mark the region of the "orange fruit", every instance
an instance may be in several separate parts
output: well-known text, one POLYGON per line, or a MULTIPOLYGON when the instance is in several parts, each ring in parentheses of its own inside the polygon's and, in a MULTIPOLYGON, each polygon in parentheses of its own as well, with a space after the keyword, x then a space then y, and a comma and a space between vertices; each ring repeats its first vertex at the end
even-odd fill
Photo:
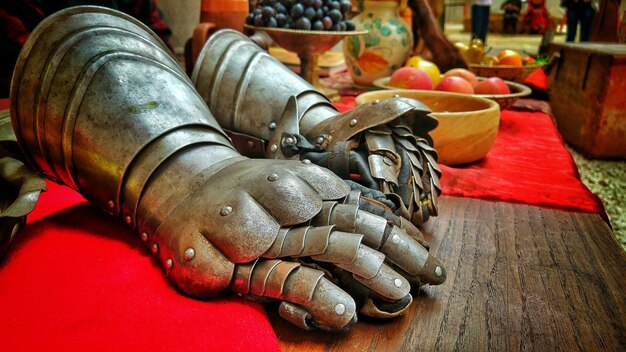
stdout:
POLYGON ((500 65, 522 66, 522 60, 521 55, 517 52, 513 50, 510 50, 506 49, 508 50, 503 50, 497 57, 499 66, 500 65))

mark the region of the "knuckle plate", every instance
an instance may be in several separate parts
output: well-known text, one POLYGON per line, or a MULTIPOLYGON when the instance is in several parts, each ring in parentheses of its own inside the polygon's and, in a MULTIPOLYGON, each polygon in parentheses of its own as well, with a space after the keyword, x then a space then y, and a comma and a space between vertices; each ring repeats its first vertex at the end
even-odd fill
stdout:
POLYGON ((330 219, 330 223, 336 226, 338 230, 352 233, 356 232, 356 223, 358 211, 359 211, 358 204, 338 204, 333 208, 332 213, 330 219))
POLYGON ((330 235, 328 242, 328 246, 325 252, 311 257, 314 260, 339 264, 350 264, 357 258, 358 250, 361 245, 362 235, 338 231, 334 231, 330 235))
POLYGON ((388 225, 386 219, 376 215, 360 210, 357 212, 356 227, 356 232, 364 235, 363 243, 377 250, 381 246, 385 231, 388 225))
POLYGON ((394 226, 387 240, 381 248, 381 251, 386 254, 387 258, 392 262, 397 265, 409 274, 414 276, 418 274, 425 264, 429 256, 428 251, 420 244, 403 230, 394 226))
POLYGON ((355 275, 354 276, 357 280, 374 291, 375 292, 385 298, 391 300, 398 300, 406 297, 409 293, 411 288, 409 282, 401 275, 385 264, 383 264, 377 275, 369 279, 355 275))
POLYGON ((357 275, 367 279, 370 279, 376 276, 379 272, 385 260, 385 255, 366 246, 361 246, 358 250, 357 257, 353 262, 348 265, 344 264, 338 264, 338 266, 357 275))

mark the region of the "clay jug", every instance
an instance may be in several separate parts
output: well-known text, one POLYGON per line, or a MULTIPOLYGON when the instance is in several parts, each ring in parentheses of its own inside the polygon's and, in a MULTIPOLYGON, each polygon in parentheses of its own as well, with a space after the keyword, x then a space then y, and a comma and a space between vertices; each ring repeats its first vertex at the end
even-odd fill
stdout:
POLYGON ((249 12, 249 0, 202 0, 201 7, 200 22, 210 22, 215 24, 217 28, 231 28, 242 32, 245 20, 249 12))
POLYGON ((361 13, 352 19, 355 24, 357 30, 368 30, 369 34, 358 36, 352 36, 344 39, 344 54, 347 66, 355 84, 362 86, 371 86, 373 81, 379 78, 390 76, 392 72, 403 65, 413 49, 413 37, 411 29, 399 14, 406 6, 406 0, 364 1, 361 13))

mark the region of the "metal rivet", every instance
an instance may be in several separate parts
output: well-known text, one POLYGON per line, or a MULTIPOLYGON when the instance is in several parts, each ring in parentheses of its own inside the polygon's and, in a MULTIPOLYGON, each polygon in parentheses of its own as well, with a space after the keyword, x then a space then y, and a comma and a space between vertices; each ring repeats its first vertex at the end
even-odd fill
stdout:
POLYGON ((173 266, 173 261, 170 257, 170 259, 167 259, 166 263, 164 264, 166 264, 166 268, 169 269, 171 269, 173 266))
POLYGON ((324 143, 325 139, 323 136, 318 136, 316 139, 316 143, 322 145, 320 144, 324 143))
POLYGON ((273 154, 274 153, 278 150, 278 146, 276 144, 272 144, 270 148, 270 150, 273 154))
POLYGON ((395 245, 396 244, 400 243, 400 237, 397 235, 393 235, 392 237, 392 241, 395 245))
POLYGON ((195 256, 195 250, 192 248, 187 248, 184 253, 184 258, 187 262, 188 261, 192 260, 195 256))
POLYGON ((267 127, 271 130, 274 130, 277 126, 278 125, 274 122, 270 122, 269 126, 267 127))
POLYGON ((357 125, 358 121, 357 119, 351 119, 349 123, 350 127, 353 127, 357 125))
POLYGON ((115 202, 114 204, 113 200, 109 200, 107 204, 108 208, 113 209, 115 206, 115 202))
POLYGON ((233 210, 231 206, 226 205, 220 210, 220 214, 221 216, 225 216, 229 215, 232 211, 233 210))
POLYGON ((437 276, 441 276, 442 275, 442 271, 441 267, 437 266, 435 269, 435 273, 437 276))
POLYGON ((304 159, 303 158, 302 163, 307 165, 311 164, 311 161, 308 159, 304 159))
POLYGON ((393 161, 389 158, 388 157, 384 157, 383 160, 384 163, 390 166, 394 165, 393 164, 393 161))
POLYGON ((344 304, 340 304, 342 303, 338 304, 337 304, 335 308, 335 312, 340 315, 344 314, 346 309, 344 304))
POLYGON ((287 137, 284 139, 284 143, 288 145, 291 145, 295 143, 295 139, 292 137, 287 137))
POLYGON ((377 99, 373 101, 372 104, 372 105, 376 105, 381 102, 380 101, 380 100, 377 99))
POLYGON ((143 242, 147 242, 148 240, 148 234, 145 232, 144 231, 141 235, 141 239, 143 242))
POLYGON ((248 148, 252 149, 253 148, 254 148, 255 145, 253 141, 249 141, 247 142, 248 148))
POLYGON ((156 254, 157 253, 159 248, 158 249, 158 244, 154 243, 151 248, 152 253, 156 254))
POLYGON ((402 280, 401 280, 397 278, 394 281, 394 285, 399 288, 402 286, 402 280))
POLYGON ((268 181, 276 181, 278 179, 278 175, 274 173, 270 174, 267 178, 268 181))
POLYGON ((127 224, 131 224, 132 220, 133 219, 129 216, 126 216, 125 219, 125 221, 127 224))

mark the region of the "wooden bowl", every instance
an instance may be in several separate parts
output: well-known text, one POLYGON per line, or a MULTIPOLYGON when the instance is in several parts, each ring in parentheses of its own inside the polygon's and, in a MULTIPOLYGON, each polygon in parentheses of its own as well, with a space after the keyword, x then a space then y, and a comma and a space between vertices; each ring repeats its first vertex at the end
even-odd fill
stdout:
MULTIPOLYGON (((510 94, 495 95, 495 94, 490 95, 484 94, 473 94, 472 96, 493 100, 499 104, 501 111, 511 107, 519 98, 530 95, 531 91, 530 88, 522 84, 504 80, 511 92, 510 94)), ((373 82, 374 86, 381 88, 393 90, 397 90, 398 88, 389 85, 390 77, 383 77, 373 82)), ((485 80, 485 77, 478 77, 478 80, 485 80)))
POLYGON ((439 121, 438 127, 430 133, 434 141, 434 146, 439 155, 439 162, 446 165, 464 164, 476 161, 484 157, 490 150, 495 140, 499 124, 499 106, 495 101, 470 95, 435 91, 405 90, 381 90, 364 93, 355 98, 357 106, 373 100, 381 100, 399 96, 416 99, 425 104, 433 111, 432 115, 439 121))
POLYGON ((543 67, 544 66, 524 66, 502 65, 493 65, 473 64, 469 65, 470 70, 478 76, 487 77, 499 77, 505 80, 522 83, 535 71, 543 67))

